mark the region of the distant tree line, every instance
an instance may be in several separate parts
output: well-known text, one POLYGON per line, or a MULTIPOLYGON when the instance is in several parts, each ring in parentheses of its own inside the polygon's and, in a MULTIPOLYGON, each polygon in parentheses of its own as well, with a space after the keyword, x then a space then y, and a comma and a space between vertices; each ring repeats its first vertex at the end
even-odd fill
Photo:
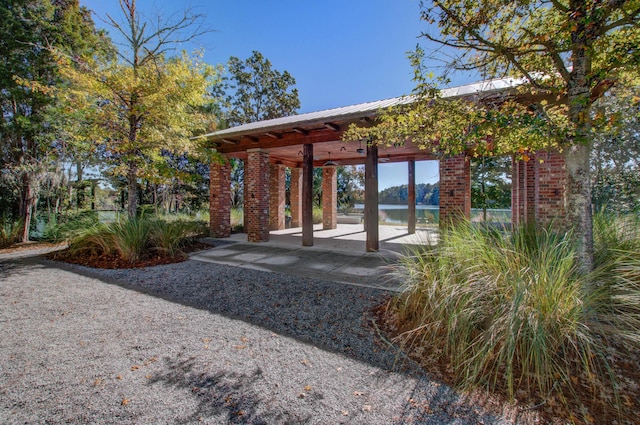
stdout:
MULTIPOLYGON (((416 204, 433 205, 439 205, 439 182, 434 184, 428 183, 422 183, 416 184, 416 204)), ((379 203, 384 204, 406 204, 408 200, 408 185, 405 185, 390 187, 379 192, 379 203)))

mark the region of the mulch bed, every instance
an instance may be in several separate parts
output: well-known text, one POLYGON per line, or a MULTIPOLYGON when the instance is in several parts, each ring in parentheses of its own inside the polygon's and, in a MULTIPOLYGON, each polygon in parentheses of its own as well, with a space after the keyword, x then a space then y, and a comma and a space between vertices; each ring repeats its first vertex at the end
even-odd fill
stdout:
POLYGON ((48 254, 47 258, 54 260, 95 268, 110 269, 126 269, 150 267, 160 265, 176 263, 184 261, 188 258, 187 253, 213 248, 213 245, 199 241, 195 241, 185 246, 180 254, 173 256, 155 253, 149 253, 138 260, 134 262, 121 258, 115 255, 108 256, 104 255, 82 255, 72 254, 66 249, 48 254))

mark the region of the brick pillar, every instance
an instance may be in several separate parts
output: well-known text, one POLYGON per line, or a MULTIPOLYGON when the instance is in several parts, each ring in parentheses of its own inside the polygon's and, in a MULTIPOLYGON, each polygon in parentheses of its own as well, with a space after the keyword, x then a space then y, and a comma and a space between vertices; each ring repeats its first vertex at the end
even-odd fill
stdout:
POLYGON ((440 191, 439 222, 442 227, 462 218, 470 219, 471 209, 470 160, 463 154, 451 157, 443 157, 440 161, 440 191))
POLYGON ((229 237, 231 233, 230 215, 231 205, 231 166, 228 160, 224 159, 223 162, 214 162, 210 164, 210 233, 212 237, 223 238, 229 237))
POLYGON ((290 205, 292 221, 290 226, 293 228, 302 227, 302 168, 291 168, 290 193, 290 205))
POLYGON ((270 192, 269 188, 270 178, 270 174, 269 155, 267 151, 262 149, 247 150, 248 156, 245 169, 246 192, 245 193, 245 227, 248 242, 264 242, 269 240, 269 226, 270 192))
POLYGON ((536 221, 538 225, 545 225, 555 221, 559 225, 564 216, 566 176, 565 162, 562 154, 558 152, 538 152, 535 157, 535 209, 536 221))
POLYGON ((285 166, 271 163, 270 168, 270 230, 281 230, 285 229, 285 166))
POLYGON ((324 166, 322 170, 322 194, 323 216, 323 230, 333 229, 337 228, 337 175, 335 166, 324 166))

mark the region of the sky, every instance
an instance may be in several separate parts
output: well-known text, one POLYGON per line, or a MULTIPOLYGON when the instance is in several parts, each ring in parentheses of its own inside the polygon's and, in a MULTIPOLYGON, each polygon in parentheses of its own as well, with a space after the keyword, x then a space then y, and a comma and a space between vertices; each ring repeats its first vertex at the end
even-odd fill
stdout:
MULTIPOLYGON (((205 62, 212 64, 225 64, 231 55, 246 60, 255 49, 269 59, 275 69, 288 72, 295 78, 301 104, 300 113, 310 112, 400 96, 410 93, 414 85, 411 80, 413 73, 406 55, 419 43, 428 50, 427 41, 418 37, 421 31, 427 30, 426 24, 420 21, 418 0, 192 0, 188 2, 172 0, 137 0, 137 8, 143 16, 154 19, 160 16, 169 17, 190 6, 195 12, 206 16, 205 24, 210 31, 194 43, 179 47, 188 50, 203 49, 205 62)), ((122 22, 119 0, 81 0, 81 4, 95 12, 94 19, 98 27, 110 30, 104 19, 107 14, 122 22)), ((379 165, 379 189, 407 183, 407 163, 379 165)), ((416 163, 416 183, 432 183, 438 180, 437 161, 421 161, 416 163)), ((472 82, 472 78, 458 75, 452 81, 452 86, 472 82)), ((109 34, 117 41, 112 29, 109 34)))

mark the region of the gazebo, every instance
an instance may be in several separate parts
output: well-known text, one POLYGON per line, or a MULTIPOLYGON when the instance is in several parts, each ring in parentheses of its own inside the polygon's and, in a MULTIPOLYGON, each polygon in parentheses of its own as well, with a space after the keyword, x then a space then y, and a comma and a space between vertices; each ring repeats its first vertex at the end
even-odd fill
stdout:
MULTIPOLYGON (((390 99, 246 124, 204 135, 223 160, 212 162, 210 170, 210 228, 212 236, 220 238, 229 237, 231 233, 230 216, 231 204, 230 157, 241 159, 245 165, 245 188, 244 192, 245 228, 248 242, 264 242, 269 240, 269 231, 285 229, 285 168, 289 167, 291 172, 290 201, 292 227, 302 227, 302 246, 313 246, 312 197, 313 168, 322 167, 323 230, 337 227, 337 186, 336 165, 365 165, 365 209, 366 251, 378 251, 378 164, 385 162, 407 162, 408 184, 409 234, 415 232, 415 160, 439 160, 440 180, 440 223, 447 223, 458 215, 471 217, 471 197, 470 160, 467 154, 452 156, 441 156, 434 152, 422 150, 412 143, 397 147, 387 147, 342 141, 343 132, 353 123, 367 125, 374 122, 378 112, 382 109, 413 101, 410 96, 390 99)), ((557 152, 539 152, 527 161, 513 160, 512 201, 512 224, 530 221, 547 222, 561 214, 564 201, 565 173, 563 156, 557 152)), ((515 88, 522 82, 512 79, 497 79, 446 89, 442 93, 443 98, 466 98, 482 101, 489 101, 505 94, 515 95, 515 88)))

